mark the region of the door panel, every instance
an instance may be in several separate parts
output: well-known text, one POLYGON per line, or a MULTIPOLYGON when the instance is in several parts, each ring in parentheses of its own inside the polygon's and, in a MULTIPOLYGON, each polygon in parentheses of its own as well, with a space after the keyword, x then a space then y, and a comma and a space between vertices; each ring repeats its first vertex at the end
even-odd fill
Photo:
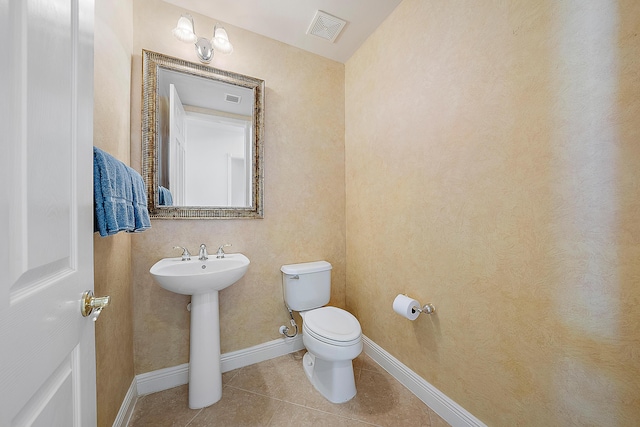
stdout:
POLYGON ((170 115, 169 119, 170 125, 170 135, 169 133, 170 149, 169 165, 170 173, 170 189, 173 194, 174 205, 181 206, 185 205, 186 195, 185 167, 186 149, 186 124, 185 126, 186 113, 182 102, 174 85, 170 83, 170 115))
POLYGON ((0 426, 91 426, 96 424, 94 324, 80 315, 80 302, 83 291, 93 289, 92 115, 93 105, 93 0, 0 0, 1 36, 11 42, 2 44, 0 56, 9 59, 1 65, 3 82, 9 95, 2 98, 3 148, 8 157, 0 172, 3 191, 0 203, 4 227, 0 227, 0 242, 9 249, 2 251, 0 293, 0 344, 3 348, 0 370, 0 426))

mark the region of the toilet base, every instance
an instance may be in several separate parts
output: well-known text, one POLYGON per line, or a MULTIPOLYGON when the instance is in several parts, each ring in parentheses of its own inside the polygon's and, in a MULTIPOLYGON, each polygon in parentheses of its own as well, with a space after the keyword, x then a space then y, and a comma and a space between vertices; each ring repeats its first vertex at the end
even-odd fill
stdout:
POLYGON ((332 403, 343 403, 349 401, 356 395, 356 391, 352 360, 340 361, 328 361, 319 359, 308 351, 303 357, 303 365, 305 373, 316 390, 332 403))

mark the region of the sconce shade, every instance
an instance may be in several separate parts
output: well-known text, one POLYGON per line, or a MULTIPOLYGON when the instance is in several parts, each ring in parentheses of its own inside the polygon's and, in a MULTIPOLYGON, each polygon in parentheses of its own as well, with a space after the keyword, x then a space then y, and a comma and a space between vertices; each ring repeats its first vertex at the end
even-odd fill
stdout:
POLYGON ((197 37, 194 31, 193 19, 190 15, 186 14, 180 17, 177 24, 176 28, 172 30, 173 35, 178 39, 186 43, 194 43, 197 41, 197 37))
POLYGON ((233 47, 229 40, 226 30, 222 27, 215 26, 214 31, 214 36, 211 42, 215 50, 225 54, 229 54, 233 52, 233 47))

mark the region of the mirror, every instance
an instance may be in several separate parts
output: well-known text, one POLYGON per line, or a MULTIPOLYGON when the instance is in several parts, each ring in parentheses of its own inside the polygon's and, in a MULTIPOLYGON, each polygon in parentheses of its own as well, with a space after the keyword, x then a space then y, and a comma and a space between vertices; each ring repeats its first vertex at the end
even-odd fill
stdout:
POLYGON ((146 183, 149 213, 152 218, 210 219, 221 218, 263 218, 263 178, 264 84, 262 80, 167 56, 143 49, 143 83, 142 144, 143 175, 146 183))

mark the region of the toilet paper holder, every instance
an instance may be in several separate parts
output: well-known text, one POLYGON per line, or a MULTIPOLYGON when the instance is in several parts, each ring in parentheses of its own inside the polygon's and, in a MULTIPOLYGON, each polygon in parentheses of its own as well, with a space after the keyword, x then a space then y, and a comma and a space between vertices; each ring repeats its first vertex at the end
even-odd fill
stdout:
POLYGON ((417 320, 420 314, 424 313, 429 315, 434 314, 436 310, 434 305, 430 303, 423 305, 417 300, 408 296, 407 294, 398 294, 395 298, 392 305, 395 313, 411 321, 417 320))
POLYGON ((426 303, 423 307, 416 306, 418 307, 412 307, 412 311, 417 311, 422 314, 422 313, 427 314, 431 314, 435 313, 436 310, 434 305, 430 303, 426 303))

